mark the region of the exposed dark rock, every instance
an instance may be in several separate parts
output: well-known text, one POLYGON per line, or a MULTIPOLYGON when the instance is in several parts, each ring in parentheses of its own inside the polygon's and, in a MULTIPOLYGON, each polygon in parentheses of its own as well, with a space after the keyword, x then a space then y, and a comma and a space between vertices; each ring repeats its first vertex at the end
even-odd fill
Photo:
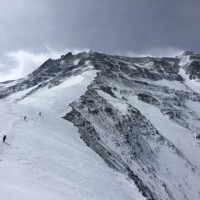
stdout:
POLYGON ((144 101, 144 102, 156 105, 160 104, 159 103, 156 99, 149 95, 144 93, 139 93, 138 95, 138 99, 144 101))
POLYGON ((200 139, 200 134, 195 137, 198 139, 200 139))

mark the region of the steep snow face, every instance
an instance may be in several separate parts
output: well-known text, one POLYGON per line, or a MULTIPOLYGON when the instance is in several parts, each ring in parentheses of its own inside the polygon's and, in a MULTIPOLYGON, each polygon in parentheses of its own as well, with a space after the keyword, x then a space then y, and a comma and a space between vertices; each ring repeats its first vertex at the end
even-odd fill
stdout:
MULTIPOLYGON (((26 112, 31 116, 29 122, 25 124, 26 133, 19 135, 25 122, 16 123, 17 127, 22 123, 21 129, 14 131, 15 135, 10 146, 21 144, 14 149, 4 145, 3 161, 8 158, 3 169, 8 165, 11 169, 15 162, 21 169, 23 180, 19 189, 24 194, 22 188, 28 185, 37 190, 40 185, 42 189, 40 199, 48 193, 57 199, 61 199, 69 195, 71 199, 126 199, 187 200, 200 199, 200 163, 199 159, 200 143, 200 109, 199 111, 200 93, 198 87, 198 81, 200 77, 200 55, 189 51, 177 58, 134 58, 102 54, 95 52, 76 54, 69 53, 57 60, 49 60, 34 72, 23 79, 12 82, 0 83, 0 96, 4 109, 6 109, 6 102, 18 102, 14 105, 10 103, 4 113, 8 112, 8 107, 12 105, 11 113, 18 113, 21 119, 26 112), (20 148, 25 141, 26 145, 24 150, 20 154, 20 148), (24 159, 33 164, 20 163, 24 159), (37 115, 38 111, 42 111, 43 118, 37 115), (59 118, 63 115, 69 122, 59 118), (79 141, 79 133, 81 138, 85 143, 79 141), (65 186, 72 188, 67 190, 65 186), (36 173, 38 177, 35 181, 36 173), (79 175, 83 179, 78 179, 79 175)), ((10 187, 10 177, 8 177, 8 187, 10 187)), ((14 171, 17 180, 20 176, 14 171)), ((1 175, 5 181, 5 176, 1 175)), ((30 195, 32 190, 28 190, 30 195)))

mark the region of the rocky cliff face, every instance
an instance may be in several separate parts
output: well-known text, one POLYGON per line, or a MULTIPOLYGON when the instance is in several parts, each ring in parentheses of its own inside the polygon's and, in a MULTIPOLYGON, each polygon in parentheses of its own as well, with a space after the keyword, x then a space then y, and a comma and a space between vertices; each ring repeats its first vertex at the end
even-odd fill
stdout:
POLYGON ((28 92, 15 101, 19 101, 45 87, 51 88, 59 84, 72 75, 77 75, 88 70, 98 70, 95 80, 89 85, 85 94, 75 101, 70 104, 72 110, 63 117, 73 123, 78 129, 81 137, 87 145, 103 158, 106 163, 114 169, 126 174, 130 181, 134 181, 141 192, 148 199, 169 200, 187 200, 200 199, 200 162, 199 158, 200 148, 200 83, 198 82, 200 77, 200 55, 192 52, 186 52, 182 56, 174 58, 154 58, 150 57, 136 58, 108 55, 94 52, 76 54, 75 56, 69 53, 57 60, 50 59, 32 73, 26 77, 17 81, 1 83, 0 88, 0 98, 4 99, 12 94, 29 88, 28 92))

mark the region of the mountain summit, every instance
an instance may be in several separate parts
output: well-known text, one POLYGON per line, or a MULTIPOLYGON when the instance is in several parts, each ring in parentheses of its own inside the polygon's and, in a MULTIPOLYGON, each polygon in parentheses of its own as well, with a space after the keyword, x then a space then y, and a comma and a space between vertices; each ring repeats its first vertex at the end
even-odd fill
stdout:
POLYGON ((141 199, 156 200, 195 200, 200 199, 200 161, 199 157, 200 143, 200 54, 193 52, 185 52, 182 56, 157 58, 151 57, 130 57, 110 55, 91 51, 74 55, 70 52, 57 60, 49 59, 37 69, 27 76, 18 80, 4 82, 0 83, 0 93, 1 123, 5 124, 5 128, 1 127, 0 131, 2 135, 7 132, 10 146, 1 145, 2 162, 0 164, 0 168, 5 169, 9 166, 13 174, 14 180, 18 183, 19 177, 13 166, 22 167, 21 187, 16 189, 11 176, 7 178, 0 171, 0 184, 5 186, 0 191, 6 195, 8 191, 13 191, 20 196, 20 200, 28 198, 47 199, 48 195, 53 194, 52 199, 87 199, 98 200, 102 199, 137 200, 141 199), (31 194, 43 190, 42 196, 31 194), (27 115, 27 122, 21 119, 23 115, 27 115), (24 190, 24 178, 28 184, 24 190), (36 112, 41 112, 43 116, 38 116, 36 112), (39 190, 34 184, 42 186, 39 190), (30 190, 33 184, 35 189, 30 190))

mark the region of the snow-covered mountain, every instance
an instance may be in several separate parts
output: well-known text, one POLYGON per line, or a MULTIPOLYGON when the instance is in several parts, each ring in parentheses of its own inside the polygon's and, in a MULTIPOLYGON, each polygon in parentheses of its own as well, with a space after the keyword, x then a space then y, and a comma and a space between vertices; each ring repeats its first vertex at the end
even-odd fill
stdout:
POLYGON ((0 83, 0 111, 1 119, 0 136, 8 135, 7 142, 11 145, 1 144, 0 151, 0 194, 4 195, 4 199, 56 199, 79 199, 138 200, 143 199, 154 200, 196 200, 200 199, 200 107, 200 54, 186 51, 183 55, 173 58, 166 57, 162 58, 145 57, 135 58, 109 55, 95 52, 84 52, 76 55, 69 53, 56 60, 49 59, 35 71, 22 79, 0 83), (22 119, 25 114, 28 120, 22 119), (42 111, 42 116, 37 115, 42 111))

